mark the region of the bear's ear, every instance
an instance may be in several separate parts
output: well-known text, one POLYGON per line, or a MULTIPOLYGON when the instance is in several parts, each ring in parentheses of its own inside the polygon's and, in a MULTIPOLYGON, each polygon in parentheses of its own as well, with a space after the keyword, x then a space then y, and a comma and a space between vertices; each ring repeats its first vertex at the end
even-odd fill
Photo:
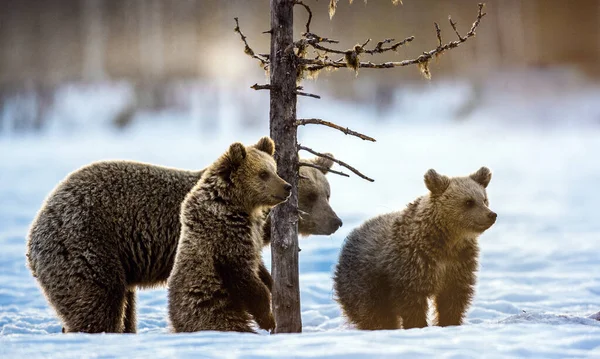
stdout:
POLYGON ((478 171, 470 175, 470 178, 474 180, 476 182, 480 184, 485 188, 487 188, 492 176, 492 174, 489 168, 485 167, 481 167, 478 171))
POLYGON ((254 146, 255 148, 268 154, 271 156, 273 156, 275 152, 275 146, 274 141, 270 138, 265 136, 260 139, 254 146))
POLYGON ((246 149, 243 144, 237 142, 232 144, 231 144, 228 151, 228 156, 229 161, 232 166, 237 167, 241 164, 246 157, 246 149))
POLYGON ((433 195, 441 195, 448 187, 450 183, 450 179, 446 176, 438 173, 433 169, 429 169, 424 176, 424 181, 426 186, 433 195))
MULTIPOLYGON (((333 166, 334 162, 330 159, 318 156, 314 158, 311 162, 321 167, 323 167, 319 169, 323 174, 327 174, 329 169, 333 166)), ((334 158, 333 154, 329 153, 324 153, 324 155, 334 158)))

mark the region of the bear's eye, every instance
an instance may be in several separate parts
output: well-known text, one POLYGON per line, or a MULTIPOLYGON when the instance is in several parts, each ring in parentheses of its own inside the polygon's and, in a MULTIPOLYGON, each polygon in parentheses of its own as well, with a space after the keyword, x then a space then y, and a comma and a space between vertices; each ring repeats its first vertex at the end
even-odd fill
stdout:
POLYGON ((267 180, 269 177, 269 173, 266 171, 262 171, 259 173, 259 177, 263 180, 267 180))
POLYGON ((313 202, 315 202, 316 201, 318 197, 317 193, 313 192, 310 192, 307 196, 308 201, 313 202))
POLYGON ((485 199, 484 200, 484 204, 487 206, 489 206, 489 202, 487 198, 485 199))
POLYGON ((475 201, 471 199, 468 199, 465 203, 466 206, 469 207, 473 207, 475 203, 475 201))

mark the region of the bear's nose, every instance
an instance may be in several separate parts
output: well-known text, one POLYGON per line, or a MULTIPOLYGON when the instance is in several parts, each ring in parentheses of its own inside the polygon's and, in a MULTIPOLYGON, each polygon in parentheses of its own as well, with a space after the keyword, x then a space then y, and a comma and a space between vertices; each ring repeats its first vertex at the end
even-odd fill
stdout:
POLYGON ((288 183, 287 182, 284 186, 284 189, 287 191, 291 191, 292 187, 292 185, 288 183))
POLYGON ((493 212, 490 212, 488 215, 489 218, 495 220, 496 220, 497 216, 497 213, 493 212))
POLYGON ((342 227, 343 223, 341 219, 338 216, 336 219, 336 223, 338 228, 341 227, 342 227))

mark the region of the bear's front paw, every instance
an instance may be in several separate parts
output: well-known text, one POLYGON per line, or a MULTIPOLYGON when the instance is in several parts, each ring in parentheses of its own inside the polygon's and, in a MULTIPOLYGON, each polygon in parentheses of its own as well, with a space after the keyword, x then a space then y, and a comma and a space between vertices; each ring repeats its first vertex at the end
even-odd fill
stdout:
POLYGON ((265 330, 270 331, 275 328, 275 321, 272 312, 267 313, 269 314, 263 316, 257 317, 255 318, 257 323, 260 328, 265 330))

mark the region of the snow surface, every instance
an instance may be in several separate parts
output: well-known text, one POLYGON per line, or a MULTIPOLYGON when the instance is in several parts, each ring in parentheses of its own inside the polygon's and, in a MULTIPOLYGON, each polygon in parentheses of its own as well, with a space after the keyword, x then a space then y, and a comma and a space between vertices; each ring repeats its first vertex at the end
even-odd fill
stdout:
MULTIPOLYGON (((332 191, 331 204, 345 223, 332 237, 316 236, 301 240, 300 269, 303 335, 262 335, 213 333, 175 334, 168 333, 166 289, 139 291, 137 335, 109 335, 61 334, 61 326, 25 265, 25 237, 31 221, 46 195, 66 174, 91 161, 106 159, 130 159, 196 170, 208 165, 236 139, 251 144, 267 132, 266 126, 252 130, 230 130, 203 135, 194 121, 151 122, 152 126, 137 126, 122 134, 103 130, 59 135, 0 138, 0 358, 56 357, 60 358, 155 357, 251 358, 274 357, 380 358, 411 357, 459 358, 504 357, 569 358, 600 357, 600 321, 588 317, 600 310, 599 219, 596 204, 600 202, 600 166, 595 156, 600 152, 600 129, 592 125, 598 114, 575 104, 562 112, 589 120, 586 126, 515 126, 519 118, 528 121, 533 113, 505 110, 501 117, 496 110, 477 109, 477 121, 452 122, 442 113, 444 95, 429 100, 426 114, 400 110, 388 115, 387 121, 375 122, 372 110, 343 103, 322 102, 308 109, 308 100, 301 99, 302 116, 331 119, 377 138, 377 143, 365 142, 322 127, 301 128, 299 142, 316 150, 330 151, 376 179, 375 183, 329 175, 332 191), (448 175, 466 175, 484 165, 491 168, 494 176, 488 189, 491 207, 499 215, 497 223, 480 237, 481 259, 476 295, 465 324, 459 327, 370 332, 357 331, 346 323, 333 297, 331 274, 344 239, 350 230, 371 216, 403 208, 409 202, 426 191, 421 177, 430 167, 448 175), (511 127, 496 120, 509 114, 511 127)), ((264 250, 265 261, 270 265, 270 250, 264 250)))

